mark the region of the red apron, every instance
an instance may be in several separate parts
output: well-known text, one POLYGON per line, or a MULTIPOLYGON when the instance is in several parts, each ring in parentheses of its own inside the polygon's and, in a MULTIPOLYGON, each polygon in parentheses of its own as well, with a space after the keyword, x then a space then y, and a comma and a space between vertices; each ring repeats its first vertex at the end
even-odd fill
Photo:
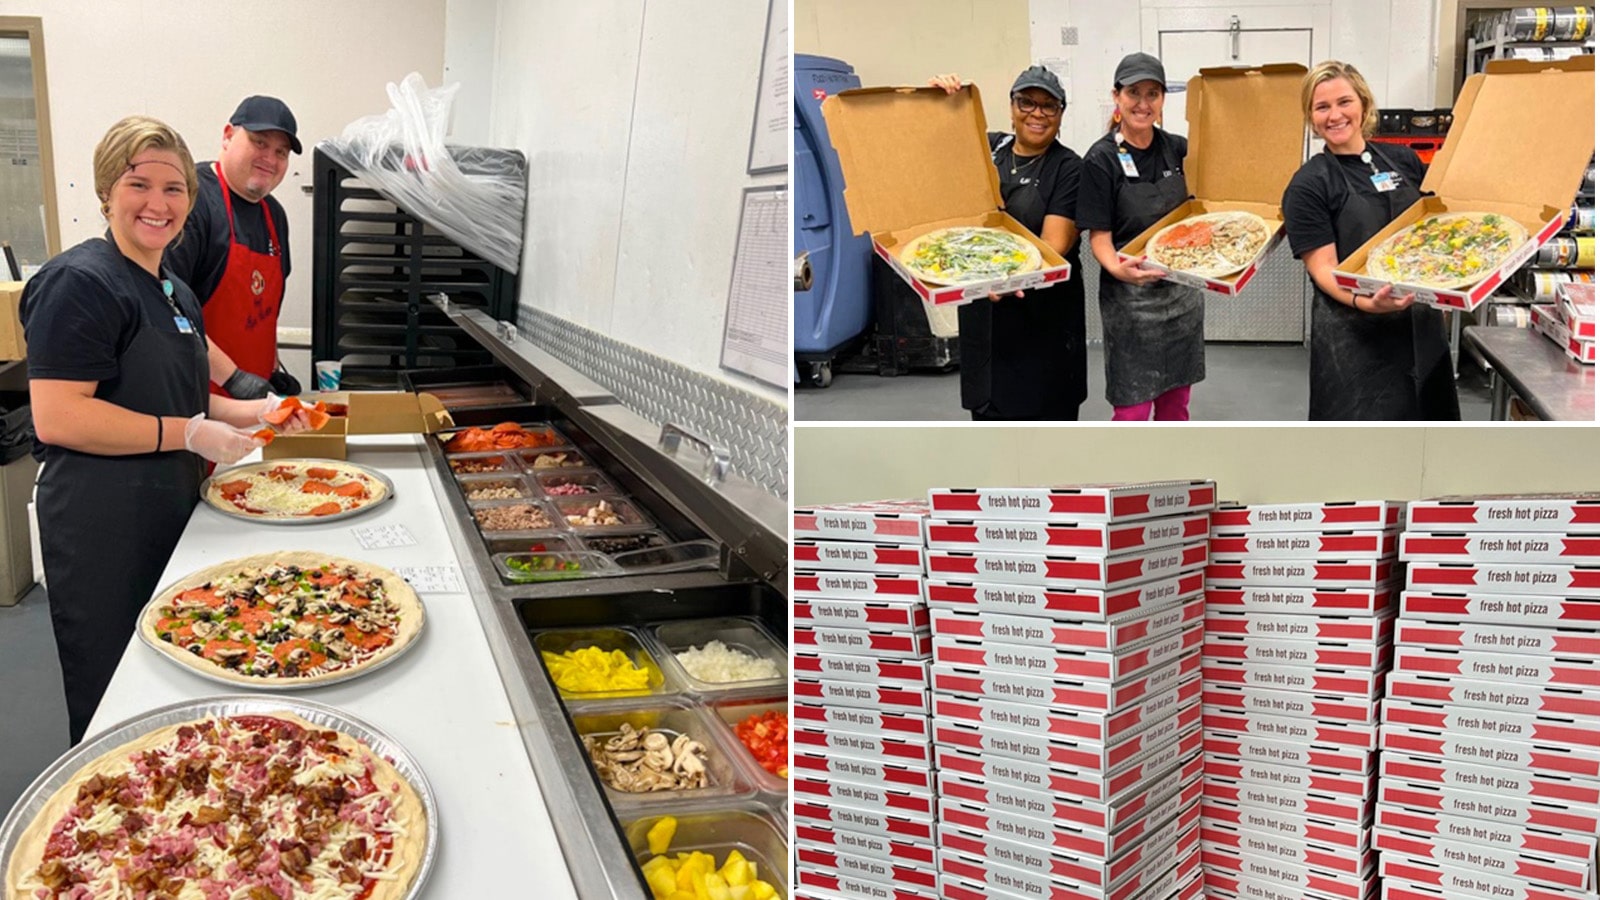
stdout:
MULTIPOLYGON (((220 185, 230 233, 230 249, 224 271, 215 291, 203 306, 206 334, 212 343, 227 353, 237 367, 267 379, 277 366, 276 329, 284 292, 284 280, 280 256, 276 252, 258 253, 235 238, 230 191, 219 164, 213 163, 220 185)), ((275 251, 281 246, 270 211, 264 199, 260 205, 266 221, 270 248, 275 251)), ((227 396, 220 386, 214 382, 210 385, 211 394, 227 396)))

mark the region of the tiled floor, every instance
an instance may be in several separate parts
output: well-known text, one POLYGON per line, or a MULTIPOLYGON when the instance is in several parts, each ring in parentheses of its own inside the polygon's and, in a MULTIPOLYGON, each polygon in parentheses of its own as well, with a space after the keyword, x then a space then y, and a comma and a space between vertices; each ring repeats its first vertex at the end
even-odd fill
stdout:
POLYGON ((68 748, 68 722, 62 683, 44 590, 36 586, 14 607, 0 607, 0 819, 26 788, 52 761, 68 748))

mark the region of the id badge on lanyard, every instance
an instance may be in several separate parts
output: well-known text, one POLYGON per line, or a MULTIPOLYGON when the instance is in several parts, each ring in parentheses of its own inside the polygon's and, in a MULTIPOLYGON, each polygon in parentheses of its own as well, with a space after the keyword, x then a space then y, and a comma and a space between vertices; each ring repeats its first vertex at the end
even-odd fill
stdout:
POLYGON ((1117 138, 1117 156, 1125 176, 1131 178, 1138 178, 1140 173, 1131 155, 1127 149, 1123 138, 1119 131, 1117 138))
POLYGON ((1391 192, 1399 188, 1400 180, 1398 173, 1392 171, 1380 172, 1374 163, 1371 151, 1364 151, 1362 155, 1362 161, 1368 164, 1372 169, 1370 180, 1376 190, 1381 193, 1391 192))
POLYGON ((195 334, 193 325, 189 318, 182 314, 173 298, 174 288, 170 279, 162 279, 162 286, 166 301, 173 311, 173 319, 178 332, 186 334, 195 334))

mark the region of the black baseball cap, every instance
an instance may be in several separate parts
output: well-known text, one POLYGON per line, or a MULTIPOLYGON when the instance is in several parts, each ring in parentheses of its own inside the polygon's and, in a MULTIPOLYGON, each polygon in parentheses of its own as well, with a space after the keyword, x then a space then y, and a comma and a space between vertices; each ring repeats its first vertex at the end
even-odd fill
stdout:
POLYGON ((1114 85, 1119 88, 1128 86, 1142 81, 1151 80, 1157 81, 1165 91, 1166 81, 1164 67, 1158 58, 1150 54, 1139 52, 1124 57, 1115 70, 1114 85))
POLYGON ((279 131, 287 134, 292 150, 297 154, 302 153, 302 146, 297 136, 297 124, 294 116, 285 103, 274 97, 255 95, 242 100, 228 123, 253 132, 279 131))
POLYGON ((1029 67, 1020 74, 1010 90, 1013 96, 1028 88, 1036 88, 1046 91, 1058 101, 1064 103, 1065 98, 1064 91, 1056 75, 1048 69, 1039 65, 1029 67))

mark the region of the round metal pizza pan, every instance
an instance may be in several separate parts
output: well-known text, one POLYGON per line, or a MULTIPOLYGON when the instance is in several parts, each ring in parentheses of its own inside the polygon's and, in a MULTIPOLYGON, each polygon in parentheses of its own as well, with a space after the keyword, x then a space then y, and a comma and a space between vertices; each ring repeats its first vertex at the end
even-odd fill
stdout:
POLYGON ((392 480, 382 473, 370 468, 341 460, 288 458, 261 461, 239 465, 226 470, 216 471, 200 484, 200 501, 211 509, 233 518, 259 524, 281 526, 301 526, 325 524, 363 515, 394 500, 395 490, 392 480), (387 490, 381 499, 352 509, 325 516, 271 517, 251 515, 229 504, 226 508, 212 502, 209 497, 210 486, 217 480, 228 481, 229 474, 240 469, 252 469, 265 465, 275 465, 290 464, 318 466, 331 465, 353 469, 384 484, 387 490))
MULTIPOLYGON (((278 682, 265 680, 244 682, 229 679, 216 672, 184 664, 164 650, 144 632, 143 625, 146 616, 159 599, 175 586, 192 577, 191 573, 160 588, 141 610, 136 623, 136 633, 140 640, 166 661, 202 678, 239 690, 257 690, 275 692, 306 690, 324 687, 361 677, 385 667, 409 653, 420 641, 427 624, 426 608, 421 595, 412 589, 422 613, 421 624, 412 639, 393 653, 367 666, 349 671, 334 673, 313 682, 278 682)), ((356 560, 344 560, 353 564, 370 568, 384 568, 356 560)), ((383 569, 390 576, 403 582, 404 578, 391 570, 383 569)))
POLYGON ((6 872, 21 836, 57 790, 71 781, 78 771, 104 754, 162 728, 212 716, 255 715, 289 712, 317 725, 342 732, 357 739, 396 767, 420 797, 426 818, 427 836, 422 861, 404 900, 412 900, 420 895, 436 861, 439 838, 439 811, 433 791, 420 766, 396 740, 366 722, 330 706, 310 701, 246 695, 231 695, 199 699, 164 706, 125 720, 77 745, 49 766, 25 791, 0 826, 0 875, 6 872))

